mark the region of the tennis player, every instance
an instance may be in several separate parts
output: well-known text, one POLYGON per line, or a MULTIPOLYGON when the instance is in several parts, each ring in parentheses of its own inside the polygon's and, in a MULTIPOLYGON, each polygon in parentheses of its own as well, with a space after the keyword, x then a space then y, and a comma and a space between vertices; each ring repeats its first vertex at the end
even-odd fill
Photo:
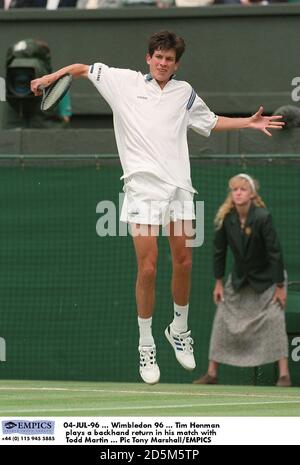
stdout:
POLYGON ((210 343, 208 372, 193 382, 196 384, 216 384, 219 363, 243 367, 253 367, 278 361, 279 375, 276 386, 287 387, 291 385, 291 381, 288 366, 288 342, 285 325, 284 309, 286 302, 286 283, 281 246, 270 214, 258 193, 258 183, 247 174, 241 173, 229 179, 229 194, 218 210, 215 220, 216 229, 214 241, 214 272, 216 280, 213 296, 217 306, 210 343), (227 247, 233 252, 234 262, 232 272, 224 287, 223 280, 225 272, 227 247))
POLYGON ((208 137, 212 131, 252 128, 271 136, 269 129, 280 129, 283 125, 279 116, 262 116, 262 106, 253 116, 246 118, 230 118, 215 115, 187 82, 174 79, 185 47, 185 40, 168 31, 161 31, 150 36, 146 60, 149 70, 148 74, 126 69, 113 68, 102 63, 86 64, 74 64, 32 81, 31 88, 35 95, 40 95, 39 85, 48 86, 67 72, 75 77, 87 77, 112 108, 116 140, 123 171, 125 198, 120 219, 131 224, 138 268, 136 286, 136 296, 139 332, 140 374, 145 383, 154 384, 159 381, 160 372, 156 359, 156 347, 152 332, 152 318, 155 300, 155 283, 157 259, 157 229, 161 224, 168 225, 168 237, 172 258, 172 293, 174 304, 174 317, 164 334, 174 350, 177 361, 187 370, 192 370, 196 367, 193 352, 193 342, 188 325, 189 299, 192 262, 192 248, 187 246, 186 241, 190 234, 192 221, 195 217, 193 201, 195 190, 191 183, 189 155, 187 141, 187 130, 191 128, 203 136, 208 137))

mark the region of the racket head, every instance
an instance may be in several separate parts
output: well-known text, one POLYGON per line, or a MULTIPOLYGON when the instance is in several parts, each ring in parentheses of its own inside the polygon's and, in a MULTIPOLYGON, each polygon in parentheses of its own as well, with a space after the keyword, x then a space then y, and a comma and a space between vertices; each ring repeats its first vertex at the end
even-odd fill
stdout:
POLYGON ((43 95, 41 105, 41 110, 46 113, 51 111, 61 100, 65 95, 69 89, 71 85, 72 81, 72 74, 66 73, 48 87, 46 88, 40 87, 43 91, 43 95))

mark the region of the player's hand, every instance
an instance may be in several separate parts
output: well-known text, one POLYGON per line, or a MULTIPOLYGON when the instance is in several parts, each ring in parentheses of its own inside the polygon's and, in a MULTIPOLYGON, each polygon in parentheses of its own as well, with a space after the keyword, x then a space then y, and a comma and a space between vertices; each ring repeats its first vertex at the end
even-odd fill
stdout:
POLYGON ((223 284, 221 281, 217 280, 213 293, 213 296, 214 302, 217 306, 222 300, 223 303, 224 299, 224 289, 223 284))
POLYGON ((269 136, 273 136, 272 135, 268 130, 269 129, 282 129, 282 127, 286 124, 282 121, 277 121, 282 118, 282 115, 266 116, 262 116, 263 111, 263 107, 261 106, 257 112, 253 115, 250 117, 249 126, 251 128, 260 130, 269 136))

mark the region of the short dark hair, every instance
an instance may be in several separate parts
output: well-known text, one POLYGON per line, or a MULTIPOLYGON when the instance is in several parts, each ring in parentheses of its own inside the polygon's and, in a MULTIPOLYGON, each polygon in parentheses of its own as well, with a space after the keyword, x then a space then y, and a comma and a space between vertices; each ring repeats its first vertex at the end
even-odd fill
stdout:
POLYGON ((183 38, 178 36, 174 33, 166 30, 163 30, 152 34, 149 39, 148 48, 148 52, 151 58, 156 50, 167 50, 174 49, 176 53, 176 62, 178 62, 183 54, 185 49, 185 43, 183 38))

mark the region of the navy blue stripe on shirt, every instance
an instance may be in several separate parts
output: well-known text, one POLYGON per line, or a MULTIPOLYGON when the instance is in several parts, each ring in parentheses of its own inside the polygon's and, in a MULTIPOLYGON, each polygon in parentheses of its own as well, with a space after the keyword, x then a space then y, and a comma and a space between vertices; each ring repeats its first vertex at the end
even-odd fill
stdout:
POLYGON ((189 99, 189 100, 187 104, 187 110, 189 110, 192 106, 195 100, 196 96, 196 93, 193 88, 189 99))
POLYGON ((94 64, 93 64, 90 69, 90 73, 92 74, 94 69, 94 64))

